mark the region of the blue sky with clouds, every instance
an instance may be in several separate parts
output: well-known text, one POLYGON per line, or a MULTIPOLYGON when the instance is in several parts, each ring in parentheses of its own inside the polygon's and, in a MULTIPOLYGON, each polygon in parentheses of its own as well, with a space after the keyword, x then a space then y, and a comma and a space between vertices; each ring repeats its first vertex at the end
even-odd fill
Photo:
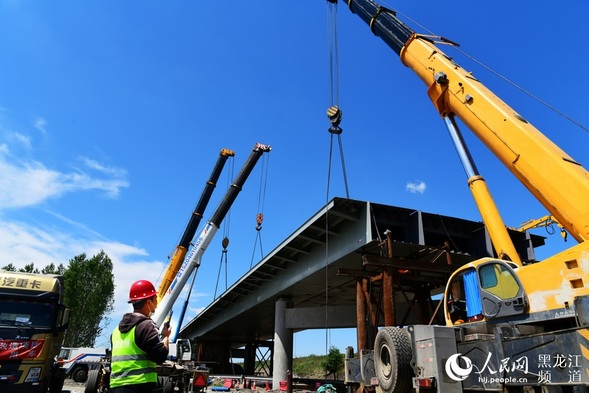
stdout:
MULTIPOLYGON (((223 268, 218 281, 223 231, 230 236, 226 278, 230 286, 258 261, 260 252, 268 253, 334 196, 346 196, 338 150, 335 144, 328 196, 329 126, 325 112, 329 104, 327 1, 253 2, 60 1, 54 2, 0 0, 0 264, 44 266, 50 262, 65 263, 76 254, 106 251, 115 264, 116 296, 114 322, 129 308, 125 301, 129 283, 142 277, 158 282, 222 148, 235 150, 233 176, 228 164, 204 217, 208 219, 256 142, 273 145, 273 152, 254 171, 232 207, 228 228, 220 230, 202 261, 186 320, 195 316, 226 285, 223 268), (266 217, 258 244, 255 218, 261 207, 266 217), (261 169, 268 170, 266 183, 261 169)), ((342 3, 338 6, 339 104, 343 111, 342 138, 350 197, 474 220, 481 219, 466 186, 466 178, 443 125, 428 99, 425 87, 385 44, 371 34, 367 26, 342 3)), ((401 0, 388 5, 416 30, 423 32, 410 18, 431 31, 461 44, 460 49, 587 127, 589 80, 586 76, 589 6, 585 1, 492 2, 452 1, 444 3, 401 0)), ((578 161, 589 166, 588 134, 455 51, 442 48, 578 161)), ((480 143, 464 129, 465 138, 508 226, 547 214, 480 143)), ((296 335, 295 356, 317 352, 316 337, 342 349, 355 343, 352 335, 321 331, 296 335)), ((565 247, 557 234, 539 255, 565 247)))

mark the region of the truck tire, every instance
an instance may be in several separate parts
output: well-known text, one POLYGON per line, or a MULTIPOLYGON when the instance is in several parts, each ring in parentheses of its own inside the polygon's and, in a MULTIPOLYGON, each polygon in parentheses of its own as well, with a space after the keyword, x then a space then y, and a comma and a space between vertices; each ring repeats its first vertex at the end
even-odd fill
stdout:
POLYGON ((170 378, 166 377, 158 377, 158 387, 161 387, 161 392, 164 393, 172 393, 174 390, 174 385, 170 378))
POLYGON ((60 393, 63 389, 64 384, 66 376, 65 370, 61 368, 53 370, 53 371, 50 377, 48 389, 49 393, 60 393))
POLYGON ((85 382, 88 378, 88 369, 82 366, 76 366, 73 371, 72 374, 72 379, 76 382, 81 383, 85 382))
POLYGON ((99 391, 100 374, 99 370, 90 370, 88 373, 87 380, 85 388, 84 393, 98 393, 99 391))
POLYGON ((413 371, 411 367, 412 352, 409 337, 406 331, 398 327, 385 327, 379 330, 375 339, 374 353, 375 371, 378 381, 380 387, 384 393, 404 393, 409 392, 412 388, 412 381, 413 371))

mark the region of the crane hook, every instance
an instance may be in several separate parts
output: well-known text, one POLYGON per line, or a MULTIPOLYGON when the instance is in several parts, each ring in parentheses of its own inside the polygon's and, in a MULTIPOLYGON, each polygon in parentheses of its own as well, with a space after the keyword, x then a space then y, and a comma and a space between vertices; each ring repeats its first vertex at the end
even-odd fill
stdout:
POLYGON ((256 230, 259 231, 262 229, 262 225, 263 219, 264 218, 262 213, 258 213, 256 216, 256 221, 257 225, 256 226, 256 230))
POLYGON ((342 112, 339 107, 335 105, 336 106, 332 106, 327 109, 327 115, 332 125, 328 130, 330 133, 339 135, 340 134, 341 134, 343 130, 339 127, 339 125, 342 119, 342 112))

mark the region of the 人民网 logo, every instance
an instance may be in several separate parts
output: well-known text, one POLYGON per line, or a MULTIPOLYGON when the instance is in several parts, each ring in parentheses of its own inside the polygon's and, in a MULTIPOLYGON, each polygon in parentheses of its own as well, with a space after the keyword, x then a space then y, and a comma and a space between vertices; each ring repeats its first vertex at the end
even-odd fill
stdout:
POLYGON ((447 375, 453 380, 459 382, 464 381, 470 374, 473 368, 472 361, 468 358, 459 354, 454 354, 448 358, 445 364, 445 370, 447 375), (462 360, 464 363, 464 368, 459 364, 459 360, 462 360))

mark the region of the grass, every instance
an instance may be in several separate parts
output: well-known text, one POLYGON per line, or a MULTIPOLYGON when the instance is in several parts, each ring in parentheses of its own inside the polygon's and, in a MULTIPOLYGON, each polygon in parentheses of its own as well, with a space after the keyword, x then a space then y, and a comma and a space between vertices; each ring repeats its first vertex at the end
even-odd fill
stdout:
MULTIPOLYGON (((326 355, 321 356, 317 355, 309 355, 309 356, 294 358, 293 361, 293 373, 296 377, 314 379, 334 379, 333 375, 326 376, 326 373, 321 364, 326 361, 327 357, 326 355)), ((344 374, 344 369, 343 367, 338 372, 338 376, 341 378, 344 374)))

